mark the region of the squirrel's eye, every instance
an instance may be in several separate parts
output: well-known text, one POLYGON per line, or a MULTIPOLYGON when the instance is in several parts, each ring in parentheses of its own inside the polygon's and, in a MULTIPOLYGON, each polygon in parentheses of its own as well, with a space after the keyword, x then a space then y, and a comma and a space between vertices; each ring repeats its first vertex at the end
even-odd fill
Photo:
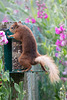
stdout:
POLYGON ((13 27, 10 28, 13 29, 13 27))

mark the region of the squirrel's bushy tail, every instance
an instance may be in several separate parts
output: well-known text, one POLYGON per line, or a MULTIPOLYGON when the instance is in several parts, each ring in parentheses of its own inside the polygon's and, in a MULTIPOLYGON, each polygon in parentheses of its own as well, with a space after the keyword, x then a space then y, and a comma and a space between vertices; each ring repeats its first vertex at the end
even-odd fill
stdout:
POLYGON ((47 56, 48 55, 42 55, 38 56, 36 59, 35 57, 35 62, 39 63, 43 66, 47 65, 45 66, 49 68, 49 77, 51 81, 51 83, 55 82, 59 82, 60 78, 59 77, 59 72, 58 68, 55 64, 53 59, 52 58, 47 56))

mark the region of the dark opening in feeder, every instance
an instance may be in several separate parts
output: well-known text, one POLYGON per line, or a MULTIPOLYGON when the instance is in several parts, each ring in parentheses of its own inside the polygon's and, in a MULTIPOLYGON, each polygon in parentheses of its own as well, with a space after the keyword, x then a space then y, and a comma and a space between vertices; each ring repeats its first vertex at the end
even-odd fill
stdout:
POLYGON ((12 71, 23 69, 23 67, 18 63, 18 59, 20 56, 22 52, 22 43, 19 41, 14 40, 16 39, 12 39, 12 71))

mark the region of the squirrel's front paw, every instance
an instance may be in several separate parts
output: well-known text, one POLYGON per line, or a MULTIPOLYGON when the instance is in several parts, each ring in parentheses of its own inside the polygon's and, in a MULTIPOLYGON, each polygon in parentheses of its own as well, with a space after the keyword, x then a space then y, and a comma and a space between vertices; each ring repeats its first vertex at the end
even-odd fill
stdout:
POLYGON ((12 35, 7 36, 10 38, 11 37, 15 37, 12 35))

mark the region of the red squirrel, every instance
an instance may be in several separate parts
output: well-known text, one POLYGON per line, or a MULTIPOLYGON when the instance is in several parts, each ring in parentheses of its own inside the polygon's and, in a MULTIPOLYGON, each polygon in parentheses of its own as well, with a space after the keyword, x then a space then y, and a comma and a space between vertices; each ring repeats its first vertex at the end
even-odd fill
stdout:
POLYGON ((12 37, 16 39, 17 40, 21 41, 22 43, 22 45, 23 51, 21 55, 18 59, 18 61, 20 64, 21 65, 25 68, 27 68, 27 69, 23 71, 29 71, 31 69, 32 65, 35 65, 39 63, 41 66, 43 70, 47 72, 45 68, 45 64, 49 69, 49 77, 52 83, 54 82, 58 82, 60 80, 59 76, 59 72, 58 68, 55 64, 53 59, 50 57, 46 55, 42 55, 38 53, 37 48, 37 46, 35 38, 32 32, 26 25, 22 25, 21 21, 17 22, 15 22, 12 26, 11 24, 10 31, 15 34, 9 36, 7 37, 12 37))

